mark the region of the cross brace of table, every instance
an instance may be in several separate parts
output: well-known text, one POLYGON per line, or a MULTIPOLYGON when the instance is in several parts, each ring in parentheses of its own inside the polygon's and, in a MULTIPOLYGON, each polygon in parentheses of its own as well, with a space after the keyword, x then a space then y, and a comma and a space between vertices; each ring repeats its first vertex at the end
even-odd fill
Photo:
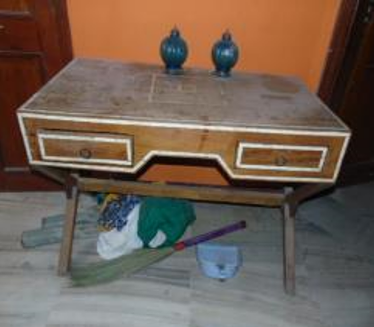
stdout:
POLYGON ((131 181, 123 181, 111 179, 102 179, 86 177, 52 168, 46 168, 34 167, 34 169, 64 185, 66 189, 66 213, 58 267, 58 275, 64 275, 70 270, 74 232, 79 195, 80 191, 128 194, 134 194, 150 196, 157 196, 188 199, 192 200, 242 204, 281 208, 283 213, 284 275, 284 285, 286 293, 295 295, 295 217, 298 204, 302 201, 332 186, 332 184, 306 184, 295 188, 285 187, 281 189, 274 189, 268 190, 231 187, 196 186, 188 185, 158 183, 131 181))

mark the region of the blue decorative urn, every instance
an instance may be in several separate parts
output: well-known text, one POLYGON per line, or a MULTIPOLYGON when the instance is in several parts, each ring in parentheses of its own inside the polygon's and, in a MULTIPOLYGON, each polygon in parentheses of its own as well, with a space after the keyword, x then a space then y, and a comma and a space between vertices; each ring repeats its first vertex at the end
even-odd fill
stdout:
POLYGON ((183 72, 182 67, 183 64, 187 58, 188 54, 188 48, 186 43, 184 39, 180 35, 179 31, 176 27, 171 30, 170 36, 166 37, 161 43, 160 50, 160 54, 164 63, 165 63, 166 71, 169 74, 180 74, 183 72))
POLYGON ((236 44, 232 41, 231 32, 227 31, 222 35, 222 39, 215 43, 212 49, 212 59, 215 66, 215 75, 222 77, 226 77, 230 76, 230 71, 236 64, 239 57, 239 50, 236 44))

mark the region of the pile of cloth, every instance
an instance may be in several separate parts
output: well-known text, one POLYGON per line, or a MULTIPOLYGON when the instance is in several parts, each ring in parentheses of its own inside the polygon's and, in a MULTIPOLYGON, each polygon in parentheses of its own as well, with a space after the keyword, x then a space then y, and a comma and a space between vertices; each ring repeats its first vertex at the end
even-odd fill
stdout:
POLYGON ((97 242, 97 252, 103 259, 110 260, 130 253, 137 249, 144 248, 156 248, 174 245, 183 235, 188 226, 192 224, 196 218, 193 206, 189 201, 169 198, 155 197, 140 197, 132 195, 122 195, 108 194, 103 201, 100 217, 98 221, 100 232, 97 242))

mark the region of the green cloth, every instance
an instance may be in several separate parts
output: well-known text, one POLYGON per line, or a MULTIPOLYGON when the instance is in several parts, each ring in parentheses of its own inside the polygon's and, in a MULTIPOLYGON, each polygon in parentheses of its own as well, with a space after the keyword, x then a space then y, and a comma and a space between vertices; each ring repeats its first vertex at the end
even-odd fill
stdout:
POLYGON ((165 233, 166 237, 166 241, 160 246, 172 246, 181 238, 188 226, 194 222, 196 218, 192 204, 189 201, 176 199, 155 197, 145 197, 142 202, 139 215, 138 226, 138 236, 143 242, 145 247, 149 247, 149 242, 153 239, 159 230, 165 233))

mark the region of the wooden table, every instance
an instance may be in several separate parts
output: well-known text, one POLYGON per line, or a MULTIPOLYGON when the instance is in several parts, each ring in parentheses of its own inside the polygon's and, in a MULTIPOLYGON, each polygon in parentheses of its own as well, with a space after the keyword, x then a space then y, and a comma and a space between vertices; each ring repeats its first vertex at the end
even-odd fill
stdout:
POLYGON ((36 169, 66 185, 67 202, 65 226, 59 261, 59 274, 69 271, 75 220, 79 191, 113 192, 188 198, 188 199, 281 207, 284 214, 284 262, 285 290, 292 295, 295 291, 295 212, 299 202, 333 184, 337 177, 350 135, 348 128, 314 95, 297 78, 289 77, 235 72, 231 78, 218 78, 205 70, 189 69, 181 76, 165 75, 161 66, 141 64, 126 64, 112 61, 76 59, 19 109, 18 116, 29 163, 36 169), (126 176, 137 175, 153 157, 208 160, 218 163, 232 184, 221 187, 149 183, 124 180, 126 176), (240 187, 234 185, 240 180, 260 184, 266 188, 251 189, 246 182, 240 187), (101 171, 114 173, 98 178, 90 177, 85 171, 101 171))

